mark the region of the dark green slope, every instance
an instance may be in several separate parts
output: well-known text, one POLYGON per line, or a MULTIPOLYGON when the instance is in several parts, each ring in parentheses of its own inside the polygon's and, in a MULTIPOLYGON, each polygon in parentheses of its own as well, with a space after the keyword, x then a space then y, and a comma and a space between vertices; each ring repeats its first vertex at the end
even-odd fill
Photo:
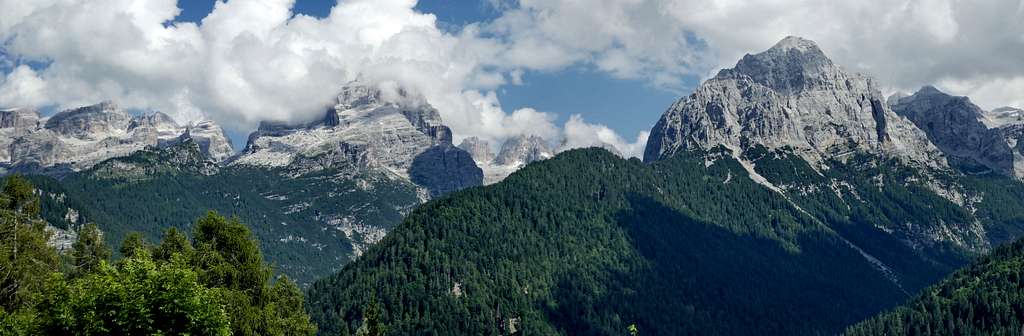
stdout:
POLYGON ((982 258, 972 265, 958 271, 935 286, 926 288, 920 295, 909 302, 893 310, 848 328, 846 334, 855 335, 1022 335, 1024 323, 1024 239, 997 249, 990 255, 982 258))
POLYGON ((404 212, 420 202, 414 185, 388 177, 379 172, 339 167, 297 175, 289 171, 239 167, 216 168, 203 161, 195 147, 183 146, 156 151, 140 151, 128 157, 109 160, 87 171, 70 175, 60 181, 33 176, 33 182, 50 197, 43 197, 43 217, 61 228, 87 221, 96 222, 105 233, 107 242, 116 247, 129 231, 139 231, 152 241, 157 241, 164 229, 175 227, 189 233, 194 220, 211 209, 228 216, 235 216, 250 225, 268 258, 278 269, 302 284, 334 272, 353 257, 353 246, 361 237, 348 237, 337 227, 347 220, 373 228, 387 229, 399 222, 404 212), (77 223, 67 223, 69 208, 79 214, 77 223))
POLYGON ((889 257, 905 261, 888 265, 888 276, 823 222, 794 206, 789 200, 749 179, 738 163, 722 153, 705 153, 719 160, 706 164, 705 154, 681 155, 649 166, 634 159, 625 161, 601 149, 569 151, 549 160, 530 165, 498 184, 459 192, 417 208, 379 244, 337 274, 315 283, 308 292, 308 308, 324 335, 353 332, 362 324, 363 310, 373 298, 382 305, 384 324, 392 334, 509 334, 513 329, 528 334, 624 334, 630 325, 636 325, 642 334, 834 334, 850 323, 897 304, 953 266, 931 261, 896 242, 882 242, 898 247, 889 257))

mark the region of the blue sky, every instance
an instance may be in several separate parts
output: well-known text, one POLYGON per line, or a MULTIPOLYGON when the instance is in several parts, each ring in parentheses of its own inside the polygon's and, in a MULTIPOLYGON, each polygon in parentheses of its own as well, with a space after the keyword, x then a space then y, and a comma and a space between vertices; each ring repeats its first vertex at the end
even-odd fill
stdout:
MULTIPOLYGON (((649 130, 661 115, 682 93, 655 88, 644 80, 628 80, 614 78, 605 73, 582 66, 574 66, 563 70, 546 72, 532 71, 524 74, 522 85, 506 85, 496 91, 504 109, 510 111, 527 107, 558 115, 557 123, 562 124, 573 114, 583 115, 587 122, 606 125, 630 141, 639 132, 649 130)), ((438 18, 440 28, 453 32, 459 30, 464 24, 492 20, 501 14, 484 0, 420 0, 416 7, 418 11, 434 14, 438 18)), ((178 0, 183 12, 176 20, 198 22, 213 9, 214 0, 178 0)), ((308 0, 297 0, 292 12, 318 17, 326 17, 336 1, 308 0)), ((230 132, 236 147, 242 147, 247 136, 244 132, 230 132)), ((691 80, 687 87, 695 85, 691 80)))

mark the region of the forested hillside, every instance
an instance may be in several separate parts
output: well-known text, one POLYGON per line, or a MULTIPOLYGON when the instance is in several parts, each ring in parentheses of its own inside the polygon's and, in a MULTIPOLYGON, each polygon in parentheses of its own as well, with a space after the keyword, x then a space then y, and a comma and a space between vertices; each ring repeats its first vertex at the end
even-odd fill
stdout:
MULTIPOLYGON (((497 185, 466 190, 424 205, 413 212, 378 245, 338 274, 318 282, 307 292, 310 312, 325 334, 351 333, 361 326, 371 300, 379 303, 382 324, 392 333, 500 334, 622 334, 633 326, 643 334, 833 334, 853 322, 898 303, 958 265, 958 258, 937 258, 917 252, 894 240, 876 241, 869 249, 887 253, 876 257, 838 233, 830 224, 855 225, 820 221, 822 209, 803 210, 783 196, 749 179, 741 165, 723 152, 682 155, 650 165, 635 159, 625 161, 601 149, 567 151, 551 160, 530 165, 497 185)), ((890 205, 888 209, 906 214, 923 201, 912 199, 890 205)), ((869 241, 874 227, 851 230, 869 241)))
POLYGON ((1024 239, 997 249, 990 255, 982 258, 972 265, 958 271, 938 284, 927 288, 918 296, 904 305, 851 327, 846 330, 846 335, 1020 335, 1024 329, 1024 239))
POLYGON ((147 239, 155 240, 169 227, 189 232, 193 219, 212 209, 229 216, 236 216, 249 225, 269 260, 277 265, 279 270, 302 283, 308 283, 339 268, 353 258, 356 251, 383 235, 385 229, 400 221, 403 213, 420 202, 416 187, 374 171, 354 171, 343 168, 332 168, 305 174, 281 169, 264 169, 248 167, 219 167, 203 160, 193 142, 161 150, 139 151, 128 157, 112 159, 84 172, 73 174, 60 181, 40 176, 31 177, 43 192, 42 216, 58 227, 70 227, 90 222, 98 224, 108 234, 105 238, 108 243, 120 242, 131 231, 141 232, 147 239))
POLYGON ((303 309, 303 292, 287 277, 272 277, 273 270, 265 262, 247 227, 236 219, 227 219, 211 211, 196 222, 191 239, 174 228, 168 229, 158 244, 149 244, 140 233, 128 234, 119 249, 120 258, 111 260, 112 250, 106 243, 101 231, 93 224, 83 225, 71 250, 60 253, 46 243, 50 233, 45 229, 46 223, 38 217, 39 201, 31 184, 18 176, 6 178, 0 200, 0 215, 3 219, 0 243, 0 335, 153 335, 157 334, 228 335, 313 335, 316 329, 303 309))

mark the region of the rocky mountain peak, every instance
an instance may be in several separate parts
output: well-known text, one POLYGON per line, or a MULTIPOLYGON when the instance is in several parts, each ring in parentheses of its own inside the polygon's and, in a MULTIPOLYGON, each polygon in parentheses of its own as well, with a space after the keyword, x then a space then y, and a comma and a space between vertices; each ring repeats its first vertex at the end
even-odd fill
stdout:
POLYGON ((210 120, 202 120, 187 127, 185 131, 179 138, 179 142, 194 142, 198 147, 200 153, 216 162, 224 161, 233 155, 234 151, 230 140, 223 129, 217 124, 210 120))
POLYGON ((814 42, 798 37, 791 36, 784 39, 766 51, 754 55, 749 54, 744 56, 733 69, 726 69, 719 73, 719 77, 748 77, 755 81, 780 92, 791 93, 811 88, 831 79, 829 75, 835 74, 838 70, 832 62, 814 42))
POLYGON ((33 109, 21 108, 16 108, 14 109, 10 109, 0 110, 0 129, 12 129, 14 133, 23 134, 39 127, 39 123, 40 117, 37 111, 33 109))
POLYGON ((926 86, 913 95, 900 99, 892 108, 898 114, 905 117, 926 133, 930 141, 936 145, 947 157, 950 163, 968 172, 976 172, 989 170, 1004 174, 1012 175, 1014 170, 1014 156, 1010 147, 999 130, 989 128, 980 120, 984 118, 982 109, 972 103, 968 98, 949 95, 931 86, 926 86))
POLYGON ((790 148, 814 165, 826 159, 860 151, 883 154, 930 166, 941 166, 945 163, 941 154, 928 140, 926 135, 907 120, 895 114, 888 105, 872 79, 862 75, 848 72, 836 65, 812 42, 801 38, 788 37, 765 52, 743 57, 734 68, 722 70, 718 75, 701 84, 692 95, 680 99, 666 112, 653 129, 645 153, 645 160, 652 161, 667 157, 681 150, 708 150, 722 145, 740 152, 753 147, 762 146, 770 149, 790 148))
POLYGON ((59 112, 48 119, 44 127, 62 135, 83 138, 97 138, 104 137, 112 133, 123 132, 127 130, 132 119, 127 112, 119 108, 114 102, 106 101, 98 104, 72 109, 59 112))
POLYGON ((323 169, 334 167, 358 167, 372 169, 384 169, 428 189, 432 195, 481 183, 482 176, 469 154, 452 145, 452 131, 442 123, 440 113, 421 97, 400 88, 386 90, 379 86, 354 81, 341 89, 334 106, 327 109, 323 118, 311 123, 294 125, 279 123, 263 123, 258 131, 250 135, 245 151, 230 164, 270 167, 284 167, 300 165, 323 169), (316 161, 315 166, 304 165, 311 160, 316 161))
POLYGON ((130 130, 141 127, 149 127, 162 130, 169 130, 181 128, 174 119, 166 114, 158 111, 148 114, 139 116, 132 118, 128 128, 130 130))
POLYGON ((495 159, 495 164, 509 166, 524 165, 532 162, 546 159, 554 156, 554 153, 544 138, 533 135, 521 135, 510 138, 503 144, 499 153, 495 159))
POLYGON ((464 150, 470 154, 476 162, 483 164, 492 162, 496 157, 491 147, 491 143, 485 140, 483 140, 477 137, 464 138, 458 147, 464 150))
POLYGON ((164 148, 188 141, 194 141, 211 160, 222 161, 232 154, 230 143, 220 127, 209 121, 186 127, 179 126, 169 115, 159 112, 133 116, 110 101, 93 105, 61 111, 48 118, 40 118, 36 111, 11 109, 0 111, 0 126, 0 148, 7 149, 0 152, 0 167, 28 173, 38 173, 58 175, 90 168, 108 159, 127 156, 147 148, 164 148))
POLYGON ((345 85, 337 97, 337 109, 344 110, 366 105, 376 105, 382 103, 381 94, 381 90, 375 86, 365 84, 361 82, 354 81, 345 85))

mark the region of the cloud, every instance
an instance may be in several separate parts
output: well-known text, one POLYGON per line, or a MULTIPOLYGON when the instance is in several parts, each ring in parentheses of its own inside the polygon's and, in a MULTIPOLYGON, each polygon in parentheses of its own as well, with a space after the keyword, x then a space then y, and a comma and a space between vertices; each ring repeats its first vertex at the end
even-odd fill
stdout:
POLYGON ((505 76, 480 60, 493 59, 500 48, 497 42, 477 37, 473 30, 452 34, 440 31, 433 15, 415 12, 412 0, 351 0, 338 3, 324 19, 290 13, 295 0, 259 0, 216 2, 213 11, 198 24, 170 22, 180 11, 175 0, 61 0, 32 2, 0 0, 0 39, 9 59, 45 61, 50 66, 34 71, 26 67, 7 75, 0 89, 0 104, 71 107, 116 98, 124 107, 163 110, 181 121, 208 117, 235 129, 249 129, 262 120, 296 121, 317 118, 343 85, 358 76, 372 82, 396 82, 423 94, 460 136, 485 135, 506 137, 517 132, 535 131, 557 136, 551 115, 530 110, 505 113, 491 91, 505 83, 505 76))
POLYGON ((786 35, 800 35, 817 41, 839 64, 875 76, 891 89, 912 90, 924 84, 937 84, 950 92, 972 96, 981 106, 1023 105, 1024 71, 1018 60, 1024 53, 1024 2, 1007 0, 958 1, 954 0, 778 0, 756 1, 716 0, 486 0, 499 13, 494 20, 469 24, 457 31, 442 30, 433 14, 415 12, 416 0, 341 0, 324 19, 292 14, 293 0, 244 0, 217 1, 212 12, 198 24, 170 21, 180 13, 176 0, 0 0, 0 37, 4 69, 10 69, 0 84, 0 105, 19 105, 73 107, 113 98, 128 108, 163 110, 182 121, 208 117, 238 131, 250 129, 260 120, 305 120, 317 118, 342 85, 359 75, 373 82, 395 82, 422 93, 460 137, 476 136, 497 141, 518 134, 537 134, 575 146, 608 142, 624 153, 639 153, 642 142, 625 141, 606 126, 588 124, 576 116, 558 128, 553 113, 526 109, 504 111, 494 92, 506 85, 521 85, 524 72, 584 67, 613 77, 645 80, 653 86, 684 94, 692 83, 736 62, 743 54, 766 49, 786 35), (32 70, 24 62, 40 62, 49 65, 32 70))
POLYGON ((566 150, 576 148, 595 147, 614 148, 621 155, 625 157, 633 157, 642 158, 649 134, 648 132, 644 131, 639 134, 633 142, 629 142, 621 137, 613 130, 603 125, 587 123, 581 115, 573 115, 566 123, 564 127, 564 139, 562 144, 560 150, 566 150))
POLYGON ((38 106, 43 105, 46 101, 46 83, 41 79, 37 75, 34 71, 27 66, 22 65, 14 68, 12 72, 4 76, 0 81, 0 101, 9 102, 15 106, 38 106))
POLYGON ((584 64, 621 78, 641 78, 658 87, 686 91, 680 79, 690 76, 705 78, 726 67, 731 67, 742 55, 766 49, 785 36, 796 35, 816 40, 839 64, 880 79, 884 85, 901 90, 915 90, 925 84, 957 83, 949 87, 959 94, 973 94, 984 107, 1020 103, 1020 85, 1008 91, 993 83, 1020 83, 1024 77, 1020 59, 1024 52, 1024 2, 1013 0, 960 1, 956 0, 782 0, 752 1, 722 0, 519 0, 514 8, 483 28, 505 42, 508 51, 500 63, 537 70, 556 69, 572 64, 584 64))

